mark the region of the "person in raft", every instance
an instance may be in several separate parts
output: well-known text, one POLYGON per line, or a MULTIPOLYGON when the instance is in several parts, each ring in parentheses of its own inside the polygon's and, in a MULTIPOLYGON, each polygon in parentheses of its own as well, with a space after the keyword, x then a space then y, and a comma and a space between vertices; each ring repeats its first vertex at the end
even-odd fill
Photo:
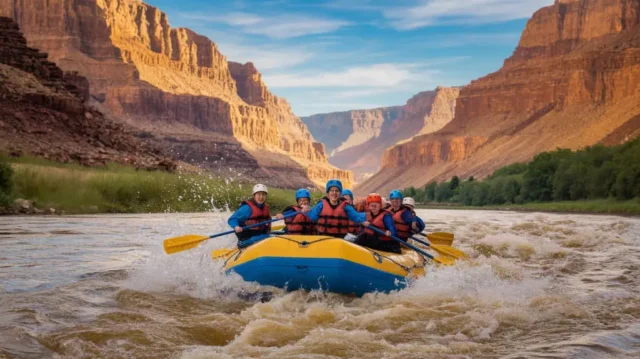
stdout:
POLYGON ((267 187, 263 184, 256 184, 253 188, 253 196, 252 198, 242 202, 240 208, 228 219, 227 223, 234 229, 239 240, 243 241, 255 236, 270 233, 271 229, 271 223, 244 230, 241 228, 243 227, 262 222, 271 220, 269 208, 266 202, 268 191, 267 187))
POLYGON ((424 222, 416 215, 413 209, 415 203, 412 198, 407 197, 408 201, 405 202, 414 205, 411 207, 404 205, 405 201, 401 191, 397 190, 392 190, 389 196, 391 205, 388 210, 392 215, 397 232, 397 237, 405 241, 407 241, 409 237, 416 233, 420 233, 424 230, 425 226, 424 222))
MULTIPOLYGON (((342 199, 355 208, 354 200, 354 196, 352 191, 348 189, 344 189, 342 192, 342 196, 341 199, 342 199)), ((357 234, 361 232, 362 227, 354 222, 350 220, 349 222, 349 226, 348 233, 357 234)), ((362 211, 358 211, 356 208, 356 211, 360 212, 362 211)))
POLYGON ((354 243, 366 247, 386 252, 401 253, 401 244, 389 237, 397 235, 395 224, 391 213, 381 209, 382 205, 382 199, 380 195, 376 193, 372 193, 367 196, 367 201, 368 211, 366 215, 367 222, 362 224, 366 226, 369 225, 383 231, 386 235, 382 235, 377 232, 365 227, 363 233, 356 239, 354 243))
POLYGON ((310 219, 316 223, 317 234, 341 238, 348 234, 350 229, 350 220, 356 224, 363 224, 366 220, 366 214, 357 212, 353 207, 341 198, 342 189, 342 182, 336 179, 330 179, 326 185, 326 196, 312 208, 306 207, 303 209, 310 219))
MULTIPOLYGON (((285 218, 286 229, 286 233, 298 235, 312 235, 317 234, 316 224, 304 213, 300 213, 291 217, 285 218)), ((310 191, 306 189, 300 189, 295 192, 297 206, 293 205, 286 208, 283 213, 285 215, 295 212, 300 212, 304 207, 308 207, 310 205, 311 197, 310 191)))

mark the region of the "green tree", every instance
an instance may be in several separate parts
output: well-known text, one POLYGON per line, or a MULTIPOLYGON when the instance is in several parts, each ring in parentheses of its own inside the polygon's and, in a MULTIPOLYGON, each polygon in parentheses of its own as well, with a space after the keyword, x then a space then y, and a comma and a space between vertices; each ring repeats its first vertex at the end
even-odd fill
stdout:
POLYGON ((473 198, 474 192, 476 188, 479 184, 479 182, 470 181, 472 182, 467 181, 461 185, 458 197, 458 203, 469 206, 473 204, 473 198))
POLYGON ((457 189, 458 188, 460 184, 460 180, 459 180, 458 176, 453 176, 450 182, 450 187, 452 191, 457 189))
POLYGON ((474 180, 475 180, 473 176, 469 176, 466 181, 467 182, 474 182, 474 180))
POLYGON ((571 150, 559 149, 553 152, 544 152, 537 155, 534 158, 528 165, 528 169, 524 172, 523 179, 523 186, 522 190, 525 198, 532 201, 547 202, 552 201, 554 197, 553 182, 556 170, 560 161, 571 156, 571 150))
POLYGON ((425 186, 425 201, 430 202, 435 200, 435 193, 438 186, 437 182, 433 181, 435 182, 431 182, 425 186))
POLYGON ((475 188, 473 192, 472 201, 472 205, 477 206, 484 206, 488 204, 487 201, 490 189, 490 185, 485 182, 480 182, 475 188))
POLYGON ((450 182, 441 182, 437 187, 435 193, 435 200, 438 202, 445 202, 450 200, 453 195, 453 191, 451 190, 451 186, 450 182))
POLYGON ((6 206, 10 204, 10 199, 13 188, 13 170, 9 163, 2 157, 0 157, 0 207, 6 206))

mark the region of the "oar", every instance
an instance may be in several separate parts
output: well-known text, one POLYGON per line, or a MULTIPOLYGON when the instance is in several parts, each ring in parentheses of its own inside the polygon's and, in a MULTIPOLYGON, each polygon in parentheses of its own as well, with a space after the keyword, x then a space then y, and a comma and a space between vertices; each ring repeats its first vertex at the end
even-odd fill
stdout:
POLYGON ((442 255, 446 255, 458 259, 463 259, 468 257, 465 253, 457 249, 450 246, 433 244, 426 241, 421 240, 413 236, 410 237, 410 238, 426 246, 431 248, 435 251, 442 255))
MULTIPOLYGON (((195 235, 191 234, 172 238, 164 240, 164 249, 167 254, 172 254, 194 248, 204 241, 214 238, 230 234, 235 233, 235 230, 230 230, 228 231, 209 236, 195 235)), ((266 221, 243 227, 242 226, 243 231, 252 228, 257 227, 280 220, 276 218, 266 221)), ((292 217, 302 212, 292 212, 282 217, 284 218, 292 217)))
POLYGON ((428 233, 424 232, 419 234, 427 238, 433 244, 452 246, 452 244, 454 240, 454 235, 451 233, 444 232, 440 232, 428 233))
MULTIPOLYGON (((453 265, 455 261, 451 258, 445 257, 435 257, 428 253, 423 251, 420 249, 394 236, 390 236, 390 238, 411 249, 422 255, 427 257, 441 264, 449 265, 453 265)), ((368 228, 382 235, 386 235, 386 233, 372 226, 365 227, 368 228)))

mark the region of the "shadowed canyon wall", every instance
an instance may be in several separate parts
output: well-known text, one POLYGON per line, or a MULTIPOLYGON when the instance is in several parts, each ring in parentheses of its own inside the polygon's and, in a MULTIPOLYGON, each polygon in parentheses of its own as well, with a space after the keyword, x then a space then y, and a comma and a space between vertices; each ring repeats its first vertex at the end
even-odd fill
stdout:
POLYGON ((366 110, 356 110, 325 114, 319 114, 303 118, 313 135, 319 140, 325 143, 330 154, 329 161, 336 166, 354 171, 357 181, 363 181, 377 171, 380 167, 380 160, 386 148, 417 135, 437 131, 451 121, 455 112, 455 103, 460 89, 439 87, 434 91, 421 92, 413 97, 403 106, 399 106, 366 110))
POLYGON ((559 147, 576 149, 601 142, 611 144, 623 142, 638 134, 640 107, 640 0, 562 0, 535 13, 526 26, 516 50, 500 70, 472 82, 461 90, 456 107, 455 118, 443 128, 435 133, 418 136, 410 141, 388 149, 383 156, 381 171, 358 187, 363 191, 384 191, 394 188, 403 188, 410 185, 421 186, 432 180, 449 180, 453 175, 482 177, 509 163, 528 160, 538 153, 559 147))
POLYGON ((254 65, 228 62, 211 40, 188 29, 171 27, 166 14, 156 8, 135 0, 0 0, 0 15, 12 17, 20 24, 30 45, 48 52, 51 59, 66 71, 76 71, 89 79, 92 96, 112 115, 147 132, 147 140, 158 144, 178 159, 198 164, 208 169, 238 173, 249 179, 265 179, 261 173, 269 173, 266 179, 271 184, 286 187, 311 186, 324 182, 329 174, 349 184, 354 180, 350 172, 340 170, 330 165, 323 145, 315 141, 285 100, 270 93, 254 65), (224 159, 229 155, 235 160, 230 162, 224 159), (283 168, 288 168, 290 173, 280 173, 283 168), (237 153, 229 153, 231 148, 237 149, 237 153))

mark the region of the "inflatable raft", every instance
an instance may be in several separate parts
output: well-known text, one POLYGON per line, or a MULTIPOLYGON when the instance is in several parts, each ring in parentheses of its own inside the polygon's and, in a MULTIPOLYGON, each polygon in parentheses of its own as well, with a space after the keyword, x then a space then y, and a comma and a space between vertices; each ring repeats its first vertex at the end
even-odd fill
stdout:
POLYGON ((411 279, 425 275, 425 259, 414 251, 408 250, 398 254, 372 250, 352 243, 343 239, 324 236, 280 235, 271 235, 243 249, 213 250, 212 257, 217 260, 224 260, 225 271, 238 273, 244 280, 291 290, 303 289, 310 290, 319 289, 339 293, 360 296, 369 292, 387 292, 404 288, 411 279))

